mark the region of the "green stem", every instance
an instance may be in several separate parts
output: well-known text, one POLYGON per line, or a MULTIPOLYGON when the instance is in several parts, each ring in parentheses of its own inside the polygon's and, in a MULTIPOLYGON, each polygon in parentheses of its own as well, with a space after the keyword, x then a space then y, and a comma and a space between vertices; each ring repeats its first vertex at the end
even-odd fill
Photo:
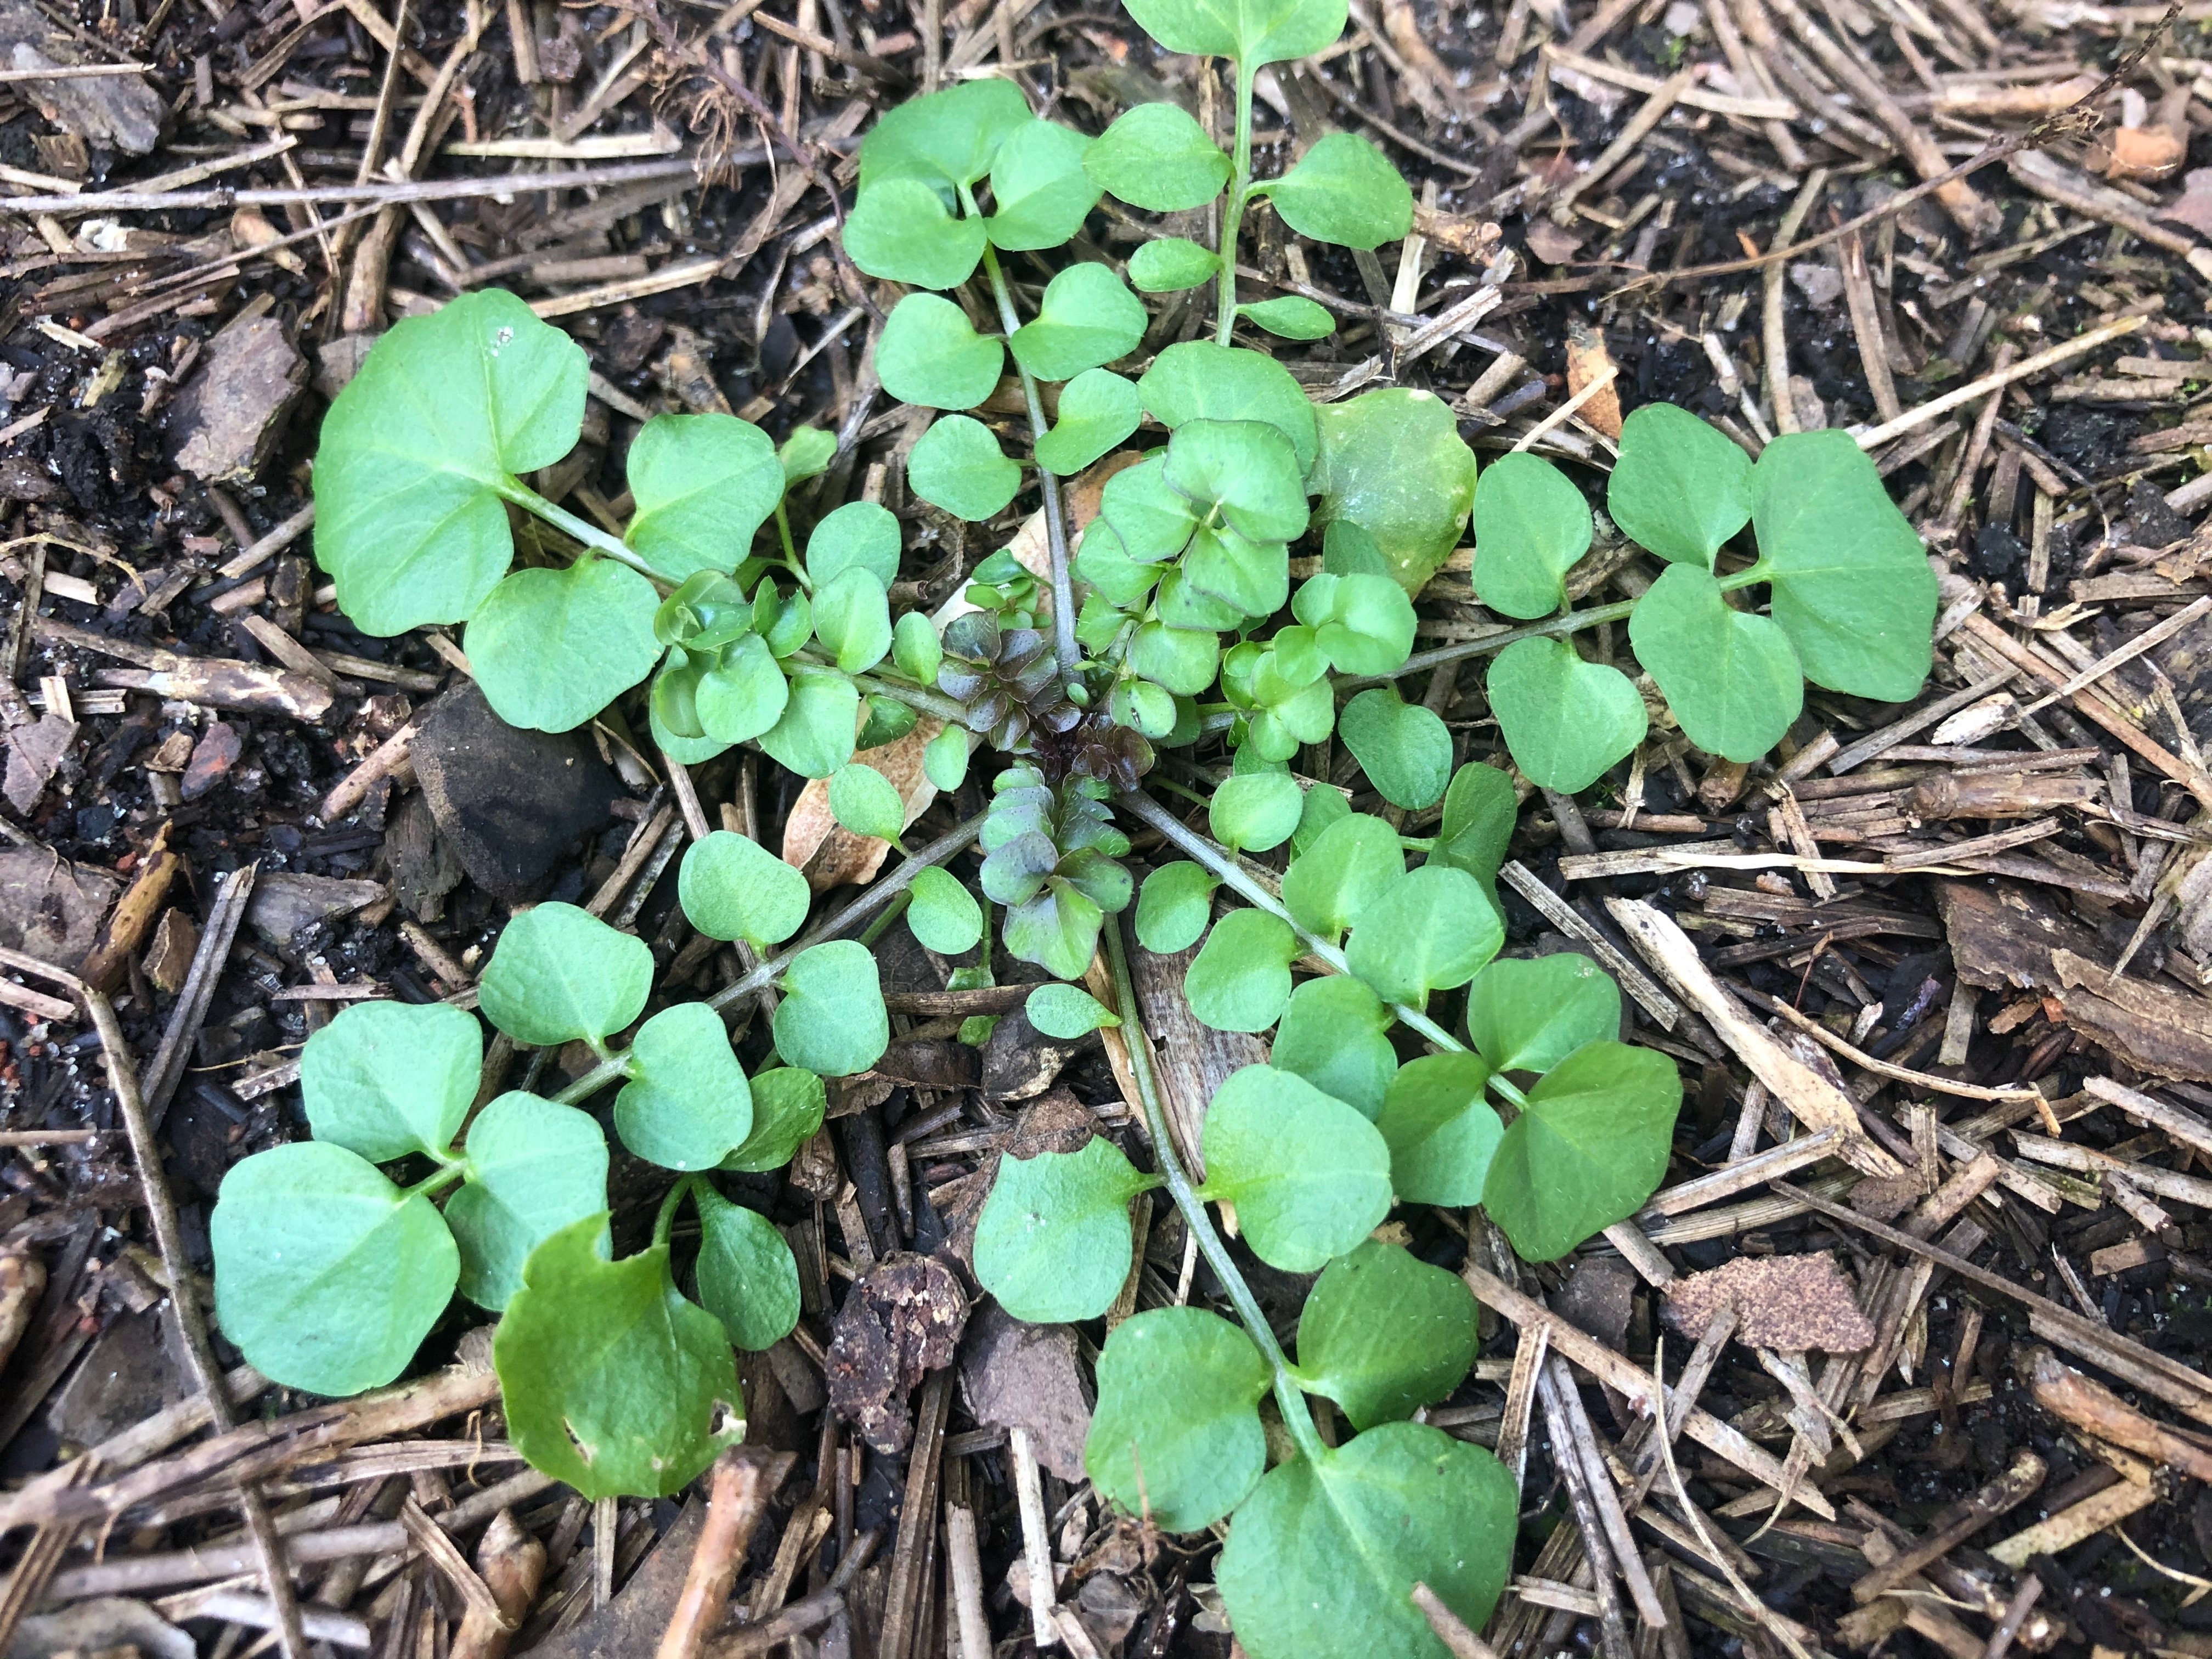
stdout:
POLYGON ((621 1054, 609 1054, 591 1070, 550 1097, 556 1104, 576 1105, 593 1096, 611 1082, 627 1079, 630 1074, 628 1050, 621 1054))
POLYGON ((457 1158, 450 1160, 441 1160, 440 1169, 407 1189, 405 1195, 431 1197, 465 1177, 470 1167, 465 1158, 457 1158))
POLYGON ((1522 1091, 1502 1075, 1493 1073, 1488 1079, 1489 1086, 1496 1091, 1518 1110, 1527 1111, 1528 1105, 1528 1098, 1522 1091))
POLYGON ((902 894, 870 922, 859 936, 859 943, 871 946, 903 914, 910 902, 910 891, 902 894))
MULTIPOLYGON (((1117 796, 1117 802, 1230 885, 1252 905, 1278 917, 1291 927, 1308 953, 1338 974, 1351 974, 1343 950, 1301 927, 1278 897, 1256 881, 1227 850, 1194 831, 1139 790, 1117 796)), ((1467 1048, 1423 1012, 1404 1004, 1390 1004, 1393 1015, 1441 1050, 1461 1053, 1467 1048)))
POLYGON ((1255 70, 1232 59, 1237 85, 1237 100, 1234 155, 1235 173, 1224 206, 1218 254, 1219 258, 1217 343, 1223 347, 1231 345, 1237 305, 1236 252, 1240 227, 1252 178, 1251 155, 1252 105, 1255 70))
POLYGON ((1525 639, 1556 637, 1628 617, 1637 601, 1625 600, 1564 615, 1414 654, 1397 669, 1384 675, 1341 678, 1334 683, 1340 696, 1367 687, 1389 684, 1399 679, 1474 657, 1493 653, 1525 639))
POLYGON ((574 539, 642 574, 665 592, 672 592, 678 584, 637 555, 621 540, 560 507, 516 481, 495 487, 502 495, 560 529, 574 539))
MULTIPOLYGON (((1177 1154, 1146 1043, 1133 1038, 1125 1045, 1156 1160, 1170 1195, 1249 1334, 1271 1368, 1275 1395, 1285 1424, 1301 1454, 1316 1467, 1327 1453, 1307 1404, 1273 1330, 1226 1246, 1216 1231, 1204 1200, 1199 1197, 1177 1154)), ((1103 931, 1119 1015, 1126 1030, 1134 1033, 1142 1027, 1119 917, 1109 917, 1103 931)))
POLYGON ((811 583, 796 552, 790 530, 785 505, 780 501, 774 514, 785 564, 804 591, 811 594, 811 583))
POLYGON ((1724 592, 1733 591, 1769 580, 1771 568, 1768 561, 1760 559, 1741 570, 1719 576, 1717 584, 1724 592))
MULTIPOLYGON (((1042 496, 1050 563, 1056 657, 1064 679, 1074 680, 1081 658, 1076 635, 1076 612, 1071 574, 1069 543, 1059 478, 1040 462, 1036 470, 1042 496)), ((1004 331, 1010 341, 1021 325, 994 248, 986 243, 982 258, 1004 331)), ((1049 429, 1035 378, 1016 358, 1016 366, 1026 402, 1034 447, 1049 429)), ((969 213, 975 211, 972 198, 963 188, 969 213)))
POLYGON ((656 1214, 651 1248, 665 1249, 669 1243, 676 1215, 682 1201, 704 1177, 695 1174, 686 1176, 678 1181, 665 1197, 656 1214))
MULTIPOLYGON (((965 711, 958 701, 904 680, 887 678, 866 672, 849 676, 864 694, 879 695, 950 723, 959 724, 965 711)), ((796 653, 800 659, 823 665, 831 665, 811 649, 796 653)))

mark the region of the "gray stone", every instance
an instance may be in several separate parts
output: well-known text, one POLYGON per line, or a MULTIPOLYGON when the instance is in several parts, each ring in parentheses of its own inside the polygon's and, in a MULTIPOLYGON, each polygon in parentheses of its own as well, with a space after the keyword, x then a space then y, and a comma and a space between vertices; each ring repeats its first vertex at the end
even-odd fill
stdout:
POLYGON ((246 917, 251 926, 274 948, 283 952, 300 929, 356 911, 385 896, 387 890, 381 883, 279 872, 261 874, 255 884, 246 917))
POLYGON ((72 864, 44 848, 0 848, 0 945, 26 952, 46 963, 75 971, 96 939, 100 924, 122 884, 114 876, 94 867, 72 864))
MULTIPOLYGON (((90 143, 141 155, 153 151, 160 137, 167 106, 158 93, 140 76, 121 76, 23 81, 14 84, 17 93, 36 105, 43 117, 90 143)), ((29 0, 0 0, 0 64, 13 70, 34 70, 94 61, 94 56, 70 33, 51 23, 29 0)))

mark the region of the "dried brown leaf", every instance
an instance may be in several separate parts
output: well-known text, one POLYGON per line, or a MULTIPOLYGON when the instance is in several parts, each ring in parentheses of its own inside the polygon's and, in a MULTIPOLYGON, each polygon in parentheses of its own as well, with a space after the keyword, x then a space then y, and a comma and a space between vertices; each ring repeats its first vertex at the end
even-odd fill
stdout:
MULTIPOLYGON (((890 849, 887 841, 855 835, 837 823, 829 807, 829 780, 816 778, 805 786, 787 819, 781 851, 783 860, 802 870, 817 893, 843 884, 865 884, 878 872, 890 849)), ((896 788, 905 806, 903 823, 910 826, 935 799, 938 791, 922 771, 922 757, 927 744, 942 730, 943 721, 923 716, 906 736, 857 755, 854 760, 879 772, 896 788)))

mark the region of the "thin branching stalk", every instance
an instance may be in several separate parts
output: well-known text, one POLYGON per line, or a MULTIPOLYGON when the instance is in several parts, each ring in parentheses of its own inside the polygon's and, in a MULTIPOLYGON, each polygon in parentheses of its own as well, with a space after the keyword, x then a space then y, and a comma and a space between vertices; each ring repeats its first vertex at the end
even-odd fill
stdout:
POLYGON ((1334 685, 1340 697, 1367 687, 1389 684, 1401 678, 1472 658, 1495 653, 1516 642, 1528 639, 1557 637, 1605 623, 1626 619, 1635 606, 1632 599, 1570 612, 1538 622, 1415 653, 1399 667, 1383 675, 1335 678, 1334 685))
POLYGON ((560 507, 526 486, 515 483, 500 489, 498 493, 557 528, 578 542, 644 574, 659 589, 672 592, 677 584, 635 553, 619 538, 560 507))
MULTIPOLYGON (((1287 1360, 1253 1293, 1214 1227, 1205 1202, 1192 1184, 1175 1146, 1147 1044, 1137 1035, 1125 1045, 1156 1160, 1169 1192, 1251 1338, 1270 1367, 1275 1395, 1285 1425, 1303 1456, 1317 1465, 1326 1449, 1287 1360)), ((1140 1017, 1118 917, 1109 917, 1103 933, 1119 1017, 1125 1029, 1133 1034, 1141 1032, 1140 1017)))
POLYGON ((1223 348, 1231 345, 1237 307, 1237 246, 1252 174, 1252 107, 1255 70, 1232 60, 1237 85, 1237 98, 1234 157, 1235 174, 1222 210, 1216 339, 1223 348))

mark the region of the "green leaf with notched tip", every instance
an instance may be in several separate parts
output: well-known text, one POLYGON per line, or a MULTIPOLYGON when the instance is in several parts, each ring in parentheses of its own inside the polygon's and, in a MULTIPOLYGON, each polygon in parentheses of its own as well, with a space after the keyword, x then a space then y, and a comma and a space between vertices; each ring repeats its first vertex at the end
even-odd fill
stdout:
POLYGON ((1036 318, 1016 331, 1008 343, 1016 359, 1029 373, 1046 381, 1064 381, 1126 356, 1140 343, 1148 319, 1142 304, 1109 266, 1092 261, 1069 265, 1047 283, 1036 318))
POLYGON ((720 1168, 734 1171, 761 1172, 782 1167, 820 1127, 826 1111, 826 1090, 819 1076, 796 1066, 780 1066, 760 1072, 750 1079, 754 1118, 753 1127, 746 1140, 723 1160, 720 1168))
POLYGON ((1522 453, 1500 456, 1482 471, 1474 495, 1473 526, 1476 546, 1474 580, 1478 597, 1489 607, 1519 619, 1548 616, 1566 603, 1563 576, 1588 550, 1593 537, 1593 520, 1587 501, 1564 472, 1543 458, 1522 453))
POLYGON ((1234 1203, 1244 1238, 1262 1261, 1285 1272, 1310 1273, 1354 1247, 1386 1218, 1392 1201, 1389 1148, 1377 1131, 1358 1111, 1289 1072, 1255 1064, 1235 1072, 1217 1091, 1207 1111, 1201 1138, 1206 1179, 1203 1195, 1234 1203))
POLYGON ((1285 542, 1304 534, 1309 517, 1301 471, 1293 448, 1285 433, 1267 422, 1196 418, 1180 424, 1170 437, 1164 465, 1164 482, 1193 502, 1205 518, 1217 520, 1254 543, 1285 542))
POLYGON ((515 476, 555 464, 574 447, 581 427, 589 367, 584 350, 513 295, 490 289, 463 296, 429 315, 400 320, 379 341, 324 419, 315 465, 315 557, 333 577, 342 611, 366 634, 392 636, 423 623, 461 622, 472 615, 507 569, 514 550, 502 494, 514 489, 515 476))
POLYGON ((1411 228, 1413 206, 1410 188, 1397 170, 1373 143, 1357 134, 1340 131, 1323 135, 1287 173, 1261 185, 1282 219, 1298 233, 1314 240, 1364 250, 1404 237, 1411 228))
POLYGON ((1458 868, 1427 864, 1397 878, 1363 907, 1345 947, 1350 968, 1387 1002, 1423 1006, 1431 991, 1454 988, 1465 983, 1494 956, 1503 941, 1503 926, 1497 911, 1476 878, 1458 868))
POLYGON ((983 916, 978 902, 954 876, 935 866, 919 870, 911 885, 906 920, 915 938, 927 948, 946 956, 957 956, 974 947, 982 933, 983 916))
POLYGON ((1435 804, 1444 794, 1451 773, 1451 741, 1440 717, 1422 705, 1406 703, 1393 688, 1377 687, 1359 692, 1345 707, 1338 718, 1338 732, 1376 789, 1391 804, 1413 811, 1435 804))
POLYGON ((1390 1150, 1393 1183, 1401 1200, 1462 1208, 1481 1201, 1488 1173, 1505 1126, 1485 1097, 1492 1070, 1479 1054, 1449 1053, 1417 1057, 1400 1068, 1389 1086, 1376 1123, 1390 1150))
MULTIPOLYGON (((878 503, 859 500, 837 507, 817 523, 808 538, 805 560, 808 574, 818 589, 855 566, 870 573, 886 588, 896 579, 902 546, 901 531, 896 516, 878 503)), ((927 617, 917 617, 926 628, 927 617)))
POLYGON ((1528 1091, 1527 1106, 1506 1130, 1489 1167, 1482 1202, 1524 1260, 1553 1261, 1643 1206, 1663 1178, 1682 1094, 1674 1059, 1656 1051, 1602 1040, 1579 1048, 1547 1073, 1528 1091))
POLYGON ((659 599, 645 576, 611 560, 593 555, 564 569, 517 569, 500 581, 479 605, 464 633, 463 644, 479 688, 501 719, 509 725, 557 732, 581 725, 652 672, 662 653, 652 625, 659 599))
POLYGON ((1362 531, 1408 594, 1417 593, 1449 556, 1468 522, 1478 478, 1474 454, 1461 437, 1451 409, 1431 392, 1390 387, 1362 394, 1316 410, 1318 452, 1309 482, 1317 495, 1312 514, 1316 523, 1329 528, 1330 570, 1338 570, 1335 526, 1347 524, 1362 531))
POLYGON ((1186 973, 1184 988, 1193 1015, 1214 1030, 1254 1032, 1266 1030, 1279 1018, 1291 994, 1289 964, 1301 951, 1294 932, 1279 918, 1262 910, 1238 909, 1220 919, 1186 973))
POLYGON ((642 1011, 654 973, 651 951, 641 939, 617 930, 573 904, 547 902, 524 911, 508 922, 479 981, 480 1009, 494 1025, 523 1044, 544 1047, 579 1040, 599 1041, 626 1027, 642 1011))
POLYGON ((856 267, 871 276, 932 289, 952 289, 972 276, 988 242, 984 222, 981 218, 955 218, 937 190, 915 178, 889 178, 862 191, 845 222, 843 246, 856 267))
POLYGON ((525 1266, 536 1246, 556 1231, 605 1210, 608 1148, 599 1122, 581 1110, 520 1091, 509 1091, 489 1103, 471 1123, 466 1150, 469 1178, 445 1205, 444 1218, 460 1251, 460 1293, 493 1312, 501 1311, 521 1285, 525 1266))
POLYGON ((976 1224, 973 1256, 978 1281, 1015 1317, 1033 1323, 1064 1322, 1097 1317, 1108 1310, 1127 1278, 1133 1248, 1128 1200, 1159 1183, 1159 1177, 1140 1175, 1111 1141, 1095 1137, 1075 1152, 1042 1152, 1027 1159, 1005 1155, 976 1224))
POLYGON ((1027 998, 1024 1010, 1031 1026, 1046 1036, 1070 1042, 1104 1027, 1118 1026, 1121 1022, 1115 1014, 1079 987, 1055 982, 1038 986, 1027 998))
POLYGON ((1623 422, 1618 459, 1608 480, 1607 511, 1624 534, 1665 560, 1711 569, 1717 549, 1741 529, 1752 514, 1752 461, 1743 450, 1720 431, 1684 409, 1658 403, 1638 409, 1623 422))
POLYGON ((1486 677, 1486 691, 1515 762, 1532 782, 1569 795, 1586 788, 1640 744, 1648 731, 1649 716, 1641 696, 1625 673, 1607 665, 1584 661, 1568 640, 1533 638, 1510 644, 1493 661, 1486 677))
POLYGON ((1470 762, 1458 768, 1445 794, 1437 844, 1429 855, 1429 863, 1461 868, 1475 876, 1495 906, 1497 875, 1502 867, 1517 817, 1518 802, 1510 777, 1499 768, 1470 762))
POLYGON ((341 1146, 374 1164, 387 1162, 417 1152, 443 1155, 460 1127, 477 1087, 483 1054, 482 1030, 473 1015, 449 1005, 371 1001, 349 1006, 308 1039, 299 1060, 301 1096, 315 1139, 341 1146))
POLYGON ((1187 949, 1204 933, 1210 915, 1212 896, 1219 883, 1206 870, 1193 862, 1180 860, 1158 867, 1146 877, 1139 896, 1134 925, 1139 942, 1145 949, 1159 953, 1170 953, 1187 949))
POLYGON ((1630 617, 1630 637, 1638 659, 1660 686, 1685 735, 1700 748, 1741 763, 1757 760, 1784 736, 1802 707, 1802 676, 1790 640, 1772 619, 1731 609, 1713 576, 1692 564, 1671 564, 1638 601, 1630 617))
POLYGON ((1289 370, 1265 354, 1240 348, 1225 348, 1207 341, 1188 341, 1169 346, 1157 356, 1137 385, 1146 410, 1171 431, 1193 420, 1259 421, 1278 427, 1291 441, 1302 475, 1313 465, 1317 443, 1315 407, 1289 370))
POLYGON ((966 415, 948 415, 935 422, 916 443, 908 458, 908 479, 915 495, 957 517, 974 523, 994 516, 1010 502, 1021 484, 1020 467, 1006 457, 988 427, 966 415))
POLYGON ((696 1271, 701 1304, 721 1322, 733 1346, 749 1352, 763 1352, 791 1334, 802 1309, 798 1266, 787 1240, 769 1218, 750 1208, 729 1202, 707 1186, 692 1188, 702 1229, 696 1271))
POLYGON ((1313 55, 1334 43, 1345 27, 1347 13, 1346 0, 1138 0, 1128 7, 1130 14, 1153 40, 1170 52, 1236 58, 1247 75, 1267 64, 1313 55))
POLYGON ((1326 1093, 1349 1104, 1371 1121, 1376 1116, 1399 1063, 1387 1033, 1395 1018, 1364 983, 1349 975, 1330 975, 1307 981, 1292 993, 1273 1042, 1270 1061, 1276 1068, 1298 1075, 1326 1093))
POLYGON ((1334 315, 1315 301, 1302 295, 1283 295, 1268 301, 1239 305, 1236 310, 1237 316, 1277 337, 1304 341, 1324 338, 1336 330, 1334 315))
POLYGON ((982 403, 996 387, 1004 363, 1004 345, 998 338, 978 334, 960 306, 935 294, 915 293, 901 300, 887 318, 876 349, 877 371, 884 392, 910 404, 945 410, 966 410, 982 403))
POLYGON ((1051 120, 1034 119, 1013 130, 1000 146, 992 165, 991 181, 994 210, 984 223, 988 240, 998 247, 1012 252, 1056 248, 1077 234, 1102 191, 1084 168, 1091 138, 1051 120))
POLYGON ((459 1254, 445 1223, 426 1197, 404 1193, 357 1154, 324 1142, 298 1142, 250 1156, 227 1173, 210 1222, 217 1320, 224 1334, 257 1370, 285 1386, 337 1397, 389 1382, 404 1370, 451 1299, 459 1274, 459 1254))
POLYGON ((864 196, 884 180, 896 178, 922 179, 949 191, 953 185, 974 184, 986 175, 1004 141, 1033 119, 1025 97, 1012 80, 988 75, 979 79, 958 82, 941 91, 898 103, 884 115, 860 145, 858 185, 864 196))
POLYGON ((713 1168, 749 1137, 753 1116, 750 1090, 717 1012, 703 1002, 678 1003, 656 1014, 639 1029, 629 1054, 630 1076, 617 1097, 614 1112, 617 1131, 630 1152, 665 1168, 688 1171, 713 1168))
POLYGON ((759 428, 730 415, 707 413, 654 416, 633 441, 625 466, 636 510, 625 538, 628 544, 662 574, 680 580, 702 569, 730 573, 746 557, 755 532, 782 499, 786 479, 773 442, 759 428))
POLYGON ((1134 433, 1142 418, 1141 401, 1133 382, 1105 368, 1090 368, 1076 375, 1061 389, 1055 421, 1048 432, 1035 444, 1038 465, 1060 476, 1073 476, 1102 457, 1134 433))
POLYGON ((1588 1043, 1618 1037, 1620 1021, 1620 993, 1612 978, 1590 958, 1571 951, 1528 959, 1504 958, 1493 962, 1470 984, 1467 1022, 1474 1043, 1495 1070, 1547 1072, 1588 1043))
POLYGON ((700 932, 720 940, 745 939, 757 946, 780 944, 803 926, 812 896, 803 873, 744 836, 718 830, 687 848, 679 872, 678 895, 687 919, 700 932))
POLYGON ((785 994, 772 1023, 777 1053, 787 1062, 823 1076, 849 1076, 868 1070, 884 1055, 890 1034, 875 958, 866 947, 853 940, 834 940, 801 951, 786 969, 780 986, 785 994))
POLYGON ((1419 1260, 1401 1245, 1369 1239, 1328 1265, 1311 1289, 1300 1316, 1296 1344, 1300 1386, 1336 1401, 1358 1431, 1410 1416, 1416 1409, 1449 1397, 1468 1374, 1479 1348, 1478 1308, 1474 1296, 1456 1274, 1419 1260))
POLYGON ((1215 838, 1234 851, 1267 852, 1287 840, 1297 826, 1303 811, 1303 790, 1285 771, 1261 771, 1233 775, 1215 790, 1209 808, 1209 826, 1215 838))
POLYGON ((1096 1489, 1110 1501, 1170 1532, 1198 1532, 1228 1514, 1254 1488, 1266 1467, 1266 1438, 1256 1406, 1270 1388, 1269 1368, 1249 1337, 1231 1322, 1200 1309, 1177 1305, 1137 1313, 1111 1331, 1097 1362, 1097 1403, 1085 1443, 1085 1467, 1096 1489))
POLYGON ((793 673, 789 682, 788 697, 776 722, 757 738, 762 750, 789 770, 809 778, 827 778, 851 759, 856 742, 860 699, 857 687, 844 673, 805 667, 793 673))
POLYGON ((493 1350, 510 1437, 533 1467, 589 1498, 669 1496, 680 1491, 744 1431, 743 1412, 728 1337, 720 1321, 675 1291, 665 1244, 613 1262, 601 1256, 607 1218, 603 1212, 556 1231, 538 1247, 495 1334, 493 1350))
POLYGON ((1129 258, 1127 268, 1130 283, 1140 291, 1151 293, 1173 292, 1196 287, 1212 279, 1220 267, 1218 255, 1186 238, 1158 238, 1139 246, 1129 258))
POLYGON ((1219 195, 1233 172, 1233 164, 1199 124, 1179 106, 1167 101, 1136 105, 1117 118, 1090 148, 1083 163, 1093 181, 1123 202, 1154 212, 1175 212, 1202 207, 1219 195))
POLYGON ((1293 861, 1282 883, 1282 899, 1293 919, 1301 926, 1334 943, 1357 921, 1367 904, 1396 882, 1404 873, 1404 857, 1398 832, 1382 819, 1367 814, 1347 814, 1329 823, 1293 861))

